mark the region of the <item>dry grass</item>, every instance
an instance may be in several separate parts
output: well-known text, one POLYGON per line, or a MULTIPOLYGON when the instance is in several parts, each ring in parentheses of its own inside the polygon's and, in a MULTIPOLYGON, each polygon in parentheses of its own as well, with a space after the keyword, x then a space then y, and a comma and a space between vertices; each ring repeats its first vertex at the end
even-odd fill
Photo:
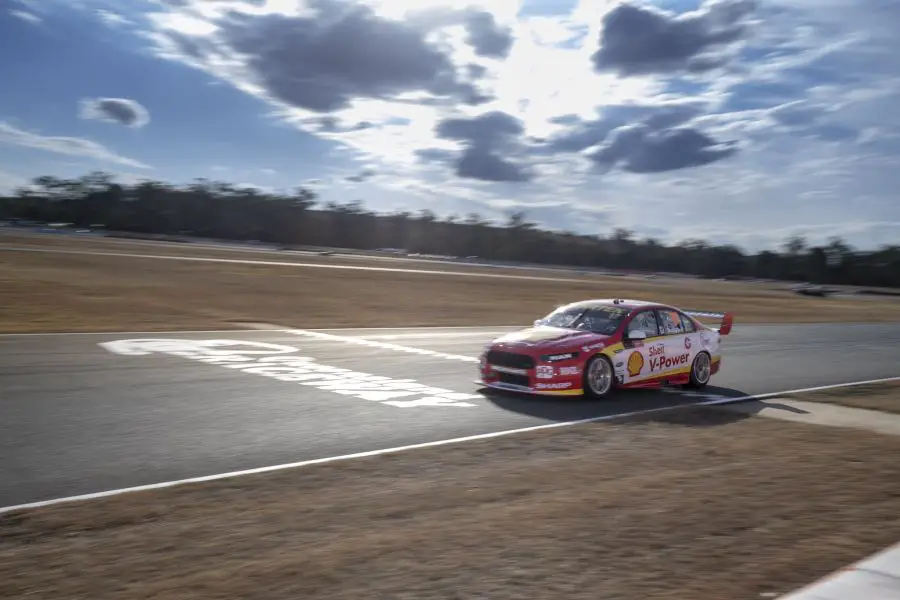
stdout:
MULTIPOLYGON (((737 312, 737 323, 772 322, 883 321, 900 320, 900 301, 805 298, 751 284, 695 281, 671 282, 615 277, 594 277, 564 281, 544 281, 335 269, 172 261, 162 259, 0 251, 0 332, 205 329, 229 328, 242 321, 267 322, 296 327, 333 327, 467 325, 524 325, 561 303, 592 297, 628 297, 664 301, 687 308, 737 312)), ((179 248, 161 246, 137 250, 130 245, 129 252, 187 254, 179 248)), ((53 238, 49 241, 66 245, 74 242, 53 238)), ((207 256, 208 252, 191 251, 190 255, 207 256)), ((394 262, 367 260, 366 265, 394 262)))
MULTIPOLYGON (((281 251, 260 248, 256 249, 236 247, 217 247, 213 244, 164 242, 134 239, 38 234, 30 234, 7 230, 0 230, 0 245, 12 247, 68 250, 171 256, 189 256, 228 259, 374 267, 426 270, 457 271, 468 273, 497 273, 498 267, 479 267, 472 264, 414 258, 406 258, 394 255, 345 255, 321 256, 316 253, 281 251)), ((547 268, 523 269, 509 270, 515 274, 544 277, 569 277, 577 279, 596 278, 596 274, 581 276, 556 269, 547 268)))
POLYGON ((282 472, 0 515, 0 597, 181 600, 221 598, 287 599, 406 598, 417 600, 475 598, 498 600, 527 598, 681 600, 725 600, 788 592, 896 541, 900 526, 900 438, 737 415, 722 409, 677 410, 655 420, 593 424, 282 472))
POLYGON ((883 383, 848 387, 820 391, 813 394, 799 394, 791 396, 784 396, 787 398, 794 397, 801 400, 826 403, 878 411, 895 414, 900 414, 900 382, 883 383))

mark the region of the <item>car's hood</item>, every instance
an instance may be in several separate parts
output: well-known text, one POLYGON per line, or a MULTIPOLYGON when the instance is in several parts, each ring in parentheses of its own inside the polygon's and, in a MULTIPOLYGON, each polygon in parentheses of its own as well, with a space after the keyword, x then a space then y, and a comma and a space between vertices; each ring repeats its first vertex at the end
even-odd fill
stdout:
POLYGON ((510 347, 515 347, 549 349, 575 348, 584 345, 600 342, 608 339, 608 337, 600 334, 548 326, 537 326, 506 334, 494 340, 492 344, 510 347))

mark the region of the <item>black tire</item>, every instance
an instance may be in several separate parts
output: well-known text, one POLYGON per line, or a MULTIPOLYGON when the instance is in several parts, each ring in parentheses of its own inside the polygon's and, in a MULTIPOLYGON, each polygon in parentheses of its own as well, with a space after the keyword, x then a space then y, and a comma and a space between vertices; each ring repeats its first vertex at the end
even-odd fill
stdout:
POLYGON ((584 391, 584 397, 592 399, 604 399, 609 397, 616 386, 616 381, 613 366, 610 360, 605 356, 601 354, 591 358, 585 365, 582 377, 582 383, 584 391), (603 384, 594 379, 594 384, 591 383, 591 377, 596 374, 598 369, 603 371, 605 375, 603 384))
POLYGON ((708 384, 711 377, 711 357, 707 351, 701 351, 695 357, 691 367, 689 383, 685 386, 693 389, 699 389, 704 387, 708 384))

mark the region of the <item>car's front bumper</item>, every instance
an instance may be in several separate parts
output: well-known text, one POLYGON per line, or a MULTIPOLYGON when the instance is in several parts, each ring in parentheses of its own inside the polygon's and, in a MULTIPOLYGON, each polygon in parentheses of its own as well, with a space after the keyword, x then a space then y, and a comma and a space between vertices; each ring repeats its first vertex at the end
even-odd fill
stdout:
POLYGON ((477 383, 487 388, 544 396, 578 396, 584 394, 580 367, 575 360, 558 361, 553 363, 543 362, 531 354, 519 353, 530 358, 531 365, 514 366, 489 362, 489 353, 487 348, 480 358, 477 383))
POLYGON ((519 385, 497 381, 486 381, 482 379, 474 382, 488 388, 536 395, 549 396, 577 396, 585 394, 583 389, 537 389, 533 387, 519 385))

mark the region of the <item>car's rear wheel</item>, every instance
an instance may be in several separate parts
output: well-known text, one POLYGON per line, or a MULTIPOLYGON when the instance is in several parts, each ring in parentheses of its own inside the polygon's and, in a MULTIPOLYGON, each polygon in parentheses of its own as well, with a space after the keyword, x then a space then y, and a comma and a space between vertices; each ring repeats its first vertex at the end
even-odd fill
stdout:
POLYGON ((584 370, 583 379, 583 388, 586 396, 590 398, 599 399, 607 397, 614 388, 615 378, 611 362, 603 354, 592 358, 587 364, 584 370))
POLYGON ((701 388, 706 386, 709 382, 711 375, 711 360, 710 355, 706 352, 699 352, 696 356, 692 364, 689 381, 686 387, 695 388, 701 388))

